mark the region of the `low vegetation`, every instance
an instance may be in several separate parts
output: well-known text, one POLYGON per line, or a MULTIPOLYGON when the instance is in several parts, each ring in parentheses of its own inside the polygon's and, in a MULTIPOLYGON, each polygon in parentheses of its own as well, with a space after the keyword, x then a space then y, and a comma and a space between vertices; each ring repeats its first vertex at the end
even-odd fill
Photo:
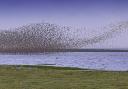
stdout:
POLYGON ((65 67, 67 68, 59 67, 40 66, 7 66, 2 65, 1 67, 0 65, 0 89, 128 89, 128 72, 108 72, 104 71, 88 70, 84 70, 77 68, 71 68, 65 67))

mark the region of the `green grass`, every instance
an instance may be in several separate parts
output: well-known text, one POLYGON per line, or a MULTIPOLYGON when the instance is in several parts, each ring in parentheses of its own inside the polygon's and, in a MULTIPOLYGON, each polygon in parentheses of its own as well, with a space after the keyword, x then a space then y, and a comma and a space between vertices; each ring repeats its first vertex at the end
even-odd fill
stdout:
POLYGON ((96 70, 90 71, 82 70, 78 68, 64 68, 58 67, 40 66, 6 66, 2 65, 4 66, 0 66, 0 89, 128 89, 128 72, 112 72, 98 71, 94 71, 96 70))

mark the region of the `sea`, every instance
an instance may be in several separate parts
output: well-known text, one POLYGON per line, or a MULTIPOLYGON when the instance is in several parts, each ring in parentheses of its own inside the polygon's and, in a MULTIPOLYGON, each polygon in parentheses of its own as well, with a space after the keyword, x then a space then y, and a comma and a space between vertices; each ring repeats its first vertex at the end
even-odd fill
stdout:
POLYGON ((50 66, 67 67, 75 67, 85 69, 106 70, 104 71, 128 71, 128 52, 49 52, 45 53, 0 53, 0 65, 43 65, 50 66))

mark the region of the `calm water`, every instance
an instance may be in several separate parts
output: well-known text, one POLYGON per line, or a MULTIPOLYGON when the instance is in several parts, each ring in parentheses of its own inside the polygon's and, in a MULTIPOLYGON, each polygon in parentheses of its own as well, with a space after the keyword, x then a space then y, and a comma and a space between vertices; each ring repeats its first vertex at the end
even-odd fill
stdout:
POLYGON ((57 53, 46 53, 30 54, 0 54, 0 64, 25 64, 29 65, 46 64, 52 64, 52 66, 58 66, 73 67, 86 68, 91 69, 106 70, 123 71, 128 71, 128 52, 61 52, 57 53))

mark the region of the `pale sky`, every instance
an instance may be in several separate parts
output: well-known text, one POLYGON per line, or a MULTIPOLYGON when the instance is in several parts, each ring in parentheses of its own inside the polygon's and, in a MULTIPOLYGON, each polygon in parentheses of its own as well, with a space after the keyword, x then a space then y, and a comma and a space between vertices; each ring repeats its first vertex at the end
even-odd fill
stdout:
POLYGON ((0 0, 0 29, 4 29, 17 27, 20 26, 31 23, 44 22, 48 22, 57 24, 61 25, 65 25, 75 27, 84 27, 95 28, 96 26, 100 26, 121 21, 127 21, 128 19, 128 0, 0 0))

